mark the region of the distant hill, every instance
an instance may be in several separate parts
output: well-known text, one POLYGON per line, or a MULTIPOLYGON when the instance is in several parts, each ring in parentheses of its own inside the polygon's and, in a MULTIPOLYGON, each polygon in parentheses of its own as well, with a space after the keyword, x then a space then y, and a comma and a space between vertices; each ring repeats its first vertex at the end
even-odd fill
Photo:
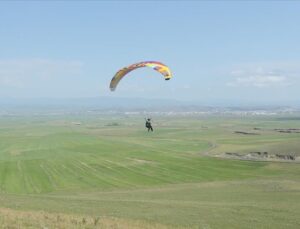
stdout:
POLYGON ((168 99, 157 99, 135 98, 105 97, 92 97, 90 98, 13 98, 0 98, 0 109, 35 109, 39 110, 44 109, 60 109, 75 110, 82 109, 86 110, 90 109, 95 110, 111 110, 128 111, 132 110, 171 111, 210 111, 214 112, 241 111, 274 111, 282 110, 289 111, 290 109, 300 111, 300 106, 278 105, 269 104, 265 105, 254 105, 247 103, 244 104, 225 101, 212 102, 211 104, 199 101, 184 101, 168 99))
POLYGON ((37 107, 76 108, 87 108, 110 109, 123 108, 127 109, 146 108, 154 107, 179 106, 186 104, 180 101, 165 99, 156 99, 134 98, 127 98, 105 97, 93 97, 91 98, 29 98, 23 99, 17 98, 0 98, 0 107, 37 107))

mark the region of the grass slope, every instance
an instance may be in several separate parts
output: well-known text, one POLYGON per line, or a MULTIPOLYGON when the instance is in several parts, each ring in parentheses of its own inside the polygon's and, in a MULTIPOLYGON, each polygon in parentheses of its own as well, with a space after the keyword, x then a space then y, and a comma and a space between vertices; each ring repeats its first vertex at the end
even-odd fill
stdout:
MULTIPOLYGON (((264 149, 274 152, 281 151, 286 153, 292 150, 295 154, 300 155, 299 134, 286 134, 273 131, 274 128, 300 128, 300 119, 262 119, 212 118, 178 118, 166 119, 162 117, 155 118, 155 133, 147 133, 143 128, 142 119, 123 117, 87 117, 82 115, 74 117, 63 116, 53 117, 0 117, 0 207, 20 209, 21 213, 28 210, 44 211, 50 214, 71 214, 71 218, 76 216, 89 218, 106 217, 117 217, 121 220, 139 220, 146 222, 144 227, 170 227, 176 226, 208 228, 297 228, 300 224, 300 219, 296 213, 300 211, 300 204, 296 200, 300 198, 299 164, 226 160, 200 156, 203 152, 218 153, 227 151, 234 152, 245 152, 264 149), (240 130, 250 132, 260 126, 259 135, 243 136, 233 133, 240 130)), ((3 222, 8 222, 10 217, 5 217, 3 222)), ((43 225, 31 224, 36 228, 43 225)), ((17 216, 19 211, 13 211, 17 216)), ((122 228, 122 223, 117 228, 122 228)))

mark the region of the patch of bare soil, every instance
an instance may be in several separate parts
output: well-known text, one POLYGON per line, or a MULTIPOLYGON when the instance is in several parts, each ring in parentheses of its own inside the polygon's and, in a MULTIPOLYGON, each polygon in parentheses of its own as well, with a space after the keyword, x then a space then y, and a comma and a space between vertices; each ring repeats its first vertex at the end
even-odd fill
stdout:
POLYGON ((250 132, 240 131, 234 131, 235 134, 250 135, 261 135, 258 133, 250 132))
POLYGON ((133 158, 127 158, 129 159, 135 164, 155 164, 155 162, 141 159, 133 158))
POLYGON ((9 152, 11 156, 17 156, 21 155, 22 151, 20 150, 19 150, 16 149, 12 150, 9 152))
POLYGON ((276 131, 282 133, 300 133, 300 129, 294 128, 290 128, 288 129, 273 129, 276 131))

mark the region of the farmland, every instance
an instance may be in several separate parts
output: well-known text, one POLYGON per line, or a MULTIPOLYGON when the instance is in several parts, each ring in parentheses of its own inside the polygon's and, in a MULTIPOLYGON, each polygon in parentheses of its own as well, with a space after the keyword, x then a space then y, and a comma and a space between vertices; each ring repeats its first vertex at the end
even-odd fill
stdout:
POLYGON ((300 224, 299 212, 300 184, 300 170, 299 159, 300 153, 300 133, 282 133, 274 129, 300 128, 300 119, 285 117, 254 117, 210 116, 176 117, 154 116, 154 133, 145 132, 143 117, 131 115, 117 115, 113 116, 81 114, 82 115, 66 115, 4 116, 0 117, 0 221, 2 225, 60 228, 76 227, 99 228, 220 228, 298 228, 300 224), (252 152, 267 152, 271 155, 294 155, 295 161, 280 160, 241 160, 223 157, 225 152, 244 154, 252 152), (256 134, 240 134, 240 132, 256 134))

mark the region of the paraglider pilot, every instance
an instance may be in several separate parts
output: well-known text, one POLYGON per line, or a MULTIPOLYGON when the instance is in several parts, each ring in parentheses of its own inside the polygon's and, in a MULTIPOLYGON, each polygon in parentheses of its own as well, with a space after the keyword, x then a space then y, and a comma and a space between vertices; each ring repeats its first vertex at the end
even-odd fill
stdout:
POLYGON ((151 125, 151 120, 149 117, 147 120, 146 118, 146 121, 145 125, 148 130, 149 133, 150 129, 153 133, 152 123, 151 125))

